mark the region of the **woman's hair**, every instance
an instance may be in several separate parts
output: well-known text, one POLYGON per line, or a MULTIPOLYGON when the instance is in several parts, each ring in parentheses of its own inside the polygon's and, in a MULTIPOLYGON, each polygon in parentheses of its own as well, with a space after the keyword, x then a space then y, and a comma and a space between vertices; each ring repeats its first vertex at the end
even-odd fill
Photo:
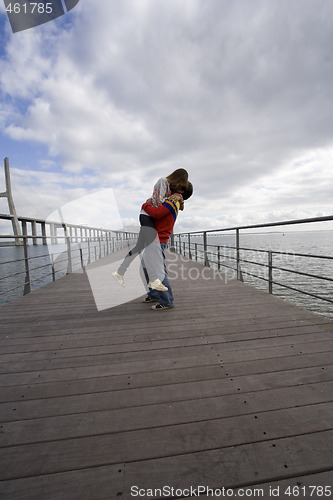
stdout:
POLYGON ((170 185, 171 190, 179 189, 183 188, 182 189, 186 187, 188 183, 188 173, 185 169, 181 168, 180 168, 171 173, 170 175, 166 177, 170 185))
POLYGON ((192 196, 193 192, 193 187, 192 183, 188 181, 187 185, 184 189, 183 194, 182 193, 183 200, 187 200, 188 199, 192 196))

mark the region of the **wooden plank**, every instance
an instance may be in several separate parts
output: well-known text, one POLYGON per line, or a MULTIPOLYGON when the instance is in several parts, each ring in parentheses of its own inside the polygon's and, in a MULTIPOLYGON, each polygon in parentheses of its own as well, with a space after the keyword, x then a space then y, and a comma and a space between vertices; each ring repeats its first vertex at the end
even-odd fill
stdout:
MULTIPOLYGON (((47 356, 50 352, 57 353, 58 356, 69 357, 79 357, 75 354, 81 355, 100 354, 115 353, 150 350, 155 351, 165 349, 164 353, 170 353, 172 348, 176 346, 175 353, 181 343, 183 344, 179 347, 189 348, 186 352, 191 351, 191 346, 198 346, 206 344, 217 348, 221 347, 228 350, 238 349, 237 347, 247 348, 253 346, 263 347, 271 345, 273 346, 286 344, 295 345, 300 342, 317 342, 328 340, 327 344, 328 350, 331 346, 330 340, 332 336, 329 331, 324 334, 307 334, 292 336, 281 336, 269 337, 247 340, 245 335, 244 341, 228 341, 223 335, 214 337, 211 341, 211 337, 201 334, 195 337, 174 339, 168 341, 156 342, 152 339, 148 342, 138 342, 132 341, 132 343, 111 345, 98 345, 94 348, 89 349, 84 347, 70 350, 65 343, 58 344, 57 348, 49 351, 45 349, 45 353, 41 352, 40 356, 47 356)), ((2 357, 4 363, 14 361, 18 358, 24 360, 25 358, 30 359, 38 359, 39 351, 34 354, 32 353, 36 351, 28 351, 25 357, 23 352, 13 355, 9 354, 7 359, 5 354, 2 357)))
POLYGON ((171 332, 167 330, 148 333, 145 329, 142 334, 137 330, 126 331, 126 334, 113 328, 111 332, 104 329, 100 332, 94 329, 90 330, 90 334, 73 334, 39 337, 28 337, 23 340, 11 338, 1 342, 1 354, 50 351, 48 350, 68 350, 94 346, 98 347, 107 346, 119 347, 120 349, 141 348, 148 342, 152 343, 156 347, 169 347, 178 346, 180 341, 185 345, 191 345, 205 341, 211 343, 245 341, 283 337, 289 337, 307 335, 316 335, 315 339, 329 338, 333 335, 327 327, 324 331, 317 325, 276 328, 265 326, 253 328, 246 326, 235 332, 229 332, 224 325, 212 328, 208 327, 204 329, 189 328, 187 321, 186 326, 177 324, 177 330, 173 326, 171 332))
MULTIPOLYGON (((132 485, 137 485, 141 488, 148 489, 160 488, 164 485, 184 489, 202 485, 212 488, 238 488, 242 486, 263 485, 267 486, 284 481, 292 485, 293 478, 301 477, 306 485, 306 477, 318 474, 319 482, 323 472, 328 471, 328 478, 332 478, 331 471, 333 467, 333 456, 328 449, 333 443, 333 431, 327 431, 318 433, 257 443, 247 443, 242 445, 196 453, 126 464, 124 489, 123 494, 125 498, 130 498, 132 485)), ((267 495, 263 497, 258 496, 254 498, 275 498, 267 495)), ((309 495, 303 498, 310 499, 309 495)))
MULTIPOLYGON (((23 325, 21 320, 16 322, 14 317, 7 325, 3 324, 6 328, 5 331, 11 333, 13 338, 42 336, 50 334, 60 334, 62 330, 70 332, 89 333, 92 329, 105 331, 109 329, 110 323, 110 315, 111 309, 106 311, 100 311, 97 315, 95 311, 86 311, 85 316, 72 319, 71 315, 67 314, 57 318, 57 322, 52 321, 52 317, 46 316, 45 318, 36 316, 35 310, 30 322, 25 321, 23 325), (38 325, 34 320, 38 317, 38 325)), ((224 318, 224 324, 227 330, 245 326, 259 328, 264 324, 270 324, 283 327, 285 325, 289 327, 294 326, 321 325, 326 328, 333 324, 328 319, 318 316, 305 317, 299 313, 297 318, 282 314, 274 309, 269 312, 265 309, 260 309, 258 305, 257 308, 252 310, 241 316, 238 310, 224 318)), ((125 335, 127 327, 132 324, 129 316, 124 314, 124 309, 119 306, 112 309, 112 317, 116 322, 112 326, 123 331, 125 335)), ((209 314, 209 322, 200 314, 192 324, 208 327, 212 325, 220 326, 219 316, 214 317, 209 314)), ((141 298, 138 302, 131 302, 131 317, 140 312, 149 310, 149 305, 141 303, 141 298)), ((186 319, 192 319, 193 312, 180 304, 186 319)), ((156 329, 152 323, 146 326, 150 333, 156 333, 156 329)), ((174 320, 172 330, 177 328, 177 324, 174 320)), ((30 307, 27 313, 32 311, 30 307)), ((166 325, 161 324, 162 328, 166 325)))
MULTIPOLYGON (((269 498, 280 498, 289 500, 293 498, 310 498, 317 499, 325 497, 332 497, 333 474, 333 470, 325 472, 317 473, 304 476, 293 477, 279 481, 275 481, 249 486, 249 494, 257 489, 258 495, 262 492, 269 498)), ((234 494, 239 496, 243 495, 245 486, 240 489, 235 489, 234 494)))
POLYGON ((7 374, 34 371, 82 367, 95 365, 116 364, 128 362, 149 362, 168 359, 179 360, 193 356, 216 356, 220 362, 235 362, 244 360, 272 358, 290 356, 315 352, 323 352, 333 350, 333 341, 311 342, 284 345, 280 346, 251 348, 235 350, 235 346, 232 346, 233 350, 227 350, 221 343, 214 349, 209 345, 205 345, 184 347, 160 349, 149 351, 80 356, 74 358, 60 359, 56 357, 39 361, 31 361, 16 363, 3 363, 0 368, 0 374, 7 374))
POLYGON ((119 375, 141 373, 148 373, 160 370, 166 370, 178 368, 185 368, 199 366, 208 366, 220 364, 215 354, 209 354, 207 355, 199 355, 166 359, 150 360, 149 365, 146 360, 140 361, 126 362, 100 365, 94 364, 87 366, 81 366, 65 368, 34 371, 18 373, 0 374, 0 384, 4 386, 9 386, 27 383, 39 383, 47 381, 68 380, 101 376, 119 375))
MULTIPOLYGON (((166 426, 220 419, 242 415, 251 415, 255 418, 260 418, 262 413, 274 410, 302 407, 307 411, 307 406, 328 402, 332 399, 333 382, 302 386, 219 396, 211 396, 218 393, 217 389, 211 391, 209 387, 201 387, 197 383, 197 394, 195 398, 190 395, 176 396, 172 394, 167 394, 156 402, 150 400, 153 395, 140 394, 142 399, 132 401, 130 395, 126 405, 119 403, 110 405, 115 410, 105 410, 101 406, 93 410, 84 403, 74 409, 70 407, 62 411, 61 416, 45 418, 44 414, 39 414, 38 410, 29 412, 24 415, 15 415, 14 421, 5 421, 6 415, 2 424, 0 439, 0 447, 6 447, 24 444, 30 444, 83 437, 91 435, 101 435, 143 429, 149 429, 159 426, 166 426)), ((43 406, 44 402, 40 400, 39 405, 43 406)), ((108 406, 105 401, 104 408, 108 406)))
MULTIPOLYGON (((202 304, 190 312, 195 323, 204 325, 207 319, 218 324, 218 318, 223 318, 230 326, 235 323, 243 324, 247 322, 261 324, 262 320, 284 324, 293 322, 298 323, 305 320, 307 313, 303 314, 303 310, 288 310, 290 306, 286 304, 275 303, 250 304, 246 308, 234 307, 230 305, 221 308, 221 303, 216 298, 212 305, 202 304), (217 309, 221 310, 219 315, 217 309)), ((43 326, 50 326, 51 330, 57 330, 57 322, 62 323, 73 329, 86 326, 92 327, 105 326, 109 318, 110 310, 101 311, 96 318, 97 311, 93 308, 82 307, 71 309, 66 310, 60 302, 55 309, 45 307, 45 312, 39 316, 39 324, 34 330, 34 323, 36 319, 36 311, 30 308, 30 303, 28 309, 22 308, 22 313, 13 320, 14 309, 8 316, 8 325, 1 310, 1 317, 3 325, 10 331, 16 331, 17 337, 21 335, 16 329, 24 319, 24 327, 22 331, 22 337, 26 334, 43 332, 43 326), (57 315, 59 308, 62 312, 61 316, 57 315), (82 314, 85 314, 86 319, 84 322, 82 314)), ((111 309, 113 317, 117 322, 114 326, 124 329, 131 323, 128 313, 129 303, 131 308, 131 316, 140 316, 143 311, 149 311, 149 305, 134 301, 111 309)), ((181 320, 185 310, 190 311, 190 305, 183 304, 179 299, 172 313, 181 320)), ((308 319, 308 324, 324 324, 330 322, 315 316, 308 319)), ((234 300, 239 300, 241 305, 241 296, 234 300)), ((146 325, 153 330, 153 325, 146 325)), ((280 300, 273 296, 274 301, 280 300)))
POLYGON ((126 375, 132 379, 138 374, 145 376, 153 375, 157 372, 165 372, 166 377, 171 370, 194 369, 198 366, 205 367, 218 367, 224 370, 223 375, 227 376, 248 375, 308 367, 318 367, 323 369, 332 363, 332 351, 319 353, 301 354, 275 358, 261 359, 221 362, 214 354, 199 356, 182 357, 177 359, 159 360, 151 360, 148 365, 145 361, 140 362, 118 363, 106 365, 100 365, 60 369, 7 374, 0 375, 0 386, 5 387, 11 387, 19 385, 37 384, 64 381, 81 380, 98 377, 126 375))
MULTIPOLYGON (((49 416, 78 413, 116 408, 125 408, 133 406, 154 405, 161 403, 204 398, 235 393, 245 393, 249 391, 246 379, 234 379, 229 377, 224 379, 215 379, 159 386, 157 391, 155 386, 112 391, 96 392, 85 394, 61 397, 54 397, 51 393, 48 398, 42 399, 1 403, 0 408, 3 422, 28 418, 37 418, 49 416)), ((292 389, 296 394, 308 386, 293 385, 292 389)), ((322 382, 329 387, 332 382, 322 382)), ((284 387, 286 394, 288 393, 288 388, 284 387)), ((315 383, 309 386, 315 388, 315 383)))
POLYGON ((221 367, 223 368, 226 375, 234 376, 239 375, 250 375, 272 371, 280 371, 292 369, 297 369, 303 367, 319 367, 323 369, 332 363, 332 353, 330 350, 329 352, 323 353, 298 354, 297 356, 292 355, 290 356, 257 360, 229 362, 225 362, 221 363, 221 367))
MULTIPOLYGON (((122 340, 128 342, 143 340, 163 340, 167 338, 179 338, 194 337, 203 333, 208 336, 214 335, 221 332, 221 321, 216 322, 216 327, 212 318, 208 322, 206 319, 203 326, 199 321, 194 321, 189 315, 184 313, 182 318, 176 318, 172 321, 173 316, 169 316, 170 326, 164 325, 157 331, 151 323, 147 324, 147 312, 151 312, 148 305, 141 305, 145 308, 141 312, 145 321, 141 325, 137 317, 135 331, 130 324, 114 325, 110 316, 106 325, 89 325, 88 321, 80 327, 76 324, 76 328, 69 328, 67 323, 57 322, 57 329, 52 330, 53 335, 50 337, 51 328, 46 325, 40 333, 26 333, 21 341, 17 333, 10 334, 9 330, 5 330, 6 338, 3 339, 2 345, 26 343, 31 342, 57 342, 61 343, 73 340, 95 340, 107 338, 109 343, 118 343, 122 340)), ((294 335, 298 333, 297 328, 304 327, 308 333, 316 332, 320 333, 327 332, 332 325, 312 325, 306 326, 301 322, 270 323, 265 321, 257 322, 239 323, 235 317, 232 326, 223 320, 223 333, 226 337, 234 333, 240 335, 249 333, 253 337, 257 331, 259 336, 267 337, 267 332, 273 334, 287 334, 294 335)))
POLYGON ((45 474, 33 477, 0 482, 0 498, 3 500, 111 500, 119 498, 124 498, 123 491, 124 464, 116 464, 118 465, 104 466, 88 469, 82 469, 54 474, 45 474))
POLYGON ((302 385, 333 380, 333 364, 329 365, 279 371, 269 371, 270 367, 267 365, 267 372, 249 375, 231 376, 225 372, 221 373, 220 365, 206 366, 197 366, 173 370, 166 370, 128 375, 110 376, 104 376, 80 379, 16 386, 2 387, 0 395, 0 402, 23 401, 45 398, 104 392, 147 387, 156 387, 187 382, 218 380, 221 392, 226 384, 226 377, 236 389, 241 388, 241 391, 262 390, 274 388, 302 385))
POLYGON ((31 362, 55 358, 60 359, 100 355, 138 352, 143 351, 150 353, 155 354, 155 351, 163 350, 168 353, 176 347, 178 353, 182 353, 187 347, 191 354, 191 347, 199 347, 200 350, 207 351, 207 345, 216 349, 221 349, 224 351, 249 349, 255 347, 256 349, 269 346, 291 345, 295 346, 299 343, 321 342, 327 341, 328 348, 333 346, 332 334, 329 332, 322 332, 321 334, 313 333, 294 336, 271 337, 247 339, 230 341, 220 336, 209 337, 203 336, 198 336, 187 339, 182 338, 178 339, 160 341, 136 342, 113 345, 106 344, 72 349, 68 347, 46 350, 39 350, 24 352, 7 353, 0 355, 0 363, 7 364, 31 362))
MULTIPOLYGON (((50 475, 39 476, 0 483, 0 493, 5 495, 1 497, 5 500, 65 500, 107 500, 119 498, 131 498, 131 487, 133 495, 138 489, 134 487, 149 488, 160 488, 164 485, 171 488, 177 488, 175 481, 176 476, 162 474, 162 469, 158 470, 152 462, 152 471, 150 481, 142 482, 143 475, 138 477, 137 483, 126 477, 133 474, 131 464, 125 470, 123 464, 116 466, 108 466, 50 475), (123 478, 127 478, 124 486, 123 478)), ((329 471, 301 476, 291 477, 285 480, 254 484, 244 484, 241 489, 246 491, 246 495, 236 487, 234 491, 234 495, 239 493, 239 497, 274 498, 273 494, 279 486, 279 498, 296 498, 298 486, 300 494, 305 487, 305 494, 315 493, 310 497, 298 495, 298 498, 323 498, 323 496, 318 496, 311 486, 333 485, 333 472, 329 471), (292 496, 282 494, 290 488, 295 488, 296 495, 292 496)), ((203 487, 210 488, 211 486, 205 482, 199 483, 202 476, 198 474, 198 480, 191 485, 194 488, 203 487)), ((212 494, 208 495, 202 495, 188 498, 213 499, 212 494)), ((185 477, 181 486, 183 490, 189 485, 185 477)), ((295 438, 284 442, 287 444, 295 442, 295 438)), ((221 480, 218 484, 222 489, 221 480)))
POLYGON ((266 412, 257 417, 249 415, 168 426, 112 434, 108 434, 28 445, 21 445, 18 451, 16 446, 2 449, 0 455, 1 478, 5 480, 49 473, 56 473, 79 468, 94 467, 109 464, 125 463, 193 453, 257 442, 316 433, 321 433, 331 429, 332 421, 333 403, 325 403, 311 406, 266 412), (31 455, 35 460, 30 460, 31 455))
POLYGON ((26 339, 26 343, 15 342, 15 339, 2 344, 0 348, 3 354, 37 352, 48 351, 58 349, 78 349, 93 346, 99 347, 106 346, 128 345, 134 349, 133 343, 136 347, 149 342, 153 342, 156 347, 169 347, 176 346, 181 340, 186 345, 191 345, 204 339, 212 343, 216 343, 217 341, 230 342, 245 340, 267 339, 279 337, 294 336, 300 336, 304 334, 316 334, 318 341, 321 335, 327 336, 332 335, 329 331, 323 332, 315 327, 302 327, 286 329, 267 329, 252 331, 248 328, 236 333, 228 333, 220 331, 215 328, 211 330, 206 329, 203 333, 192 330, 185 331, 183 327, 181 334, 173 331, 171 335, 158 333, 147 335, 147 333, 141 335, 134 333, 125 337, 119 332, 119 337, 110 337, 109 333, 93 336, 95 332, 90 334, 90 338, 82 338, 78 335, 74 336, 64 336, 58 339, 53 337, 47 337, 42 341, 38 338, 32 338, 26 339))

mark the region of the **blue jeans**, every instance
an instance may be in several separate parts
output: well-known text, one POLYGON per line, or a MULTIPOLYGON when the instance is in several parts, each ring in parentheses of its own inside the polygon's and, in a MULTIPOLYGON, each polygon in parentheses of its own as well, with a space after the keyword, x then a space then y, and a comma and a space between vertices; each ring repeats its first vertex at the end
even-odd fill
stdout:
MULTIPOLYGON (((168 289, 168 291, 161 292, 156 290, 149 289, 148 294, 149 298, 157 299, 160 304, 170 307, 174 307, 174 302, 173 295, 170 283, 168 276, 167 268, 165 262, 165 253, 166 243, 160 243, 161 248, 163 257, 164 265, 164 278, 162 282, 168 289)), ((144 262, 144 257, 142 263, 142 270, 144 274, 144 279, 147 284, 149 281, 148 274, 144 262)))

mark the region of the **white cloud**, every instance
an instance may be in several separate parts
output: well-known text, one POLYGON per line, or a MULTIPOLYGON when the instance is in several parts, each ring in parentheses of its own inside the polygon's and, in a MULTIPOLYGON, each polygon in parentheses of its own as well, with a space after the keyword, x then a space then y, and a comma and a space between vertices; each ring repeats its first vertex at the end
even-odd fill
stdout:
POLYGON ((294 2, 272 0, 269 4, 258 0, 229 1, 225 0, 169 0, 114 1, 108 0, 87 0, 72 12, 71 22, 64 30, 62 22, 51 22, 41 27, 7 37, 5 65, 0 77, 0 87, 4 97, 0 123, 4 135, 19 143, 44 144, 50 155, 39 160, 42 172, 34 175, 32 165, 25 165, 30 181, 52 208, 102 188, 113 188, 123 219, 136 221, 141 204, 149 195, 155 181, 178 167, 186 168, 194 185, 194 196, 187 204, 187 210, 179 216, 177 227, 201 228, 250 223, 305 214, 309 216, 331 212, 333 143, 332 129, 333 99, 331 89, 333 62, 331 51, 333 40, 333 5, 322 0, 315 4, 309 0, 302 1, 302 9, 294 2))

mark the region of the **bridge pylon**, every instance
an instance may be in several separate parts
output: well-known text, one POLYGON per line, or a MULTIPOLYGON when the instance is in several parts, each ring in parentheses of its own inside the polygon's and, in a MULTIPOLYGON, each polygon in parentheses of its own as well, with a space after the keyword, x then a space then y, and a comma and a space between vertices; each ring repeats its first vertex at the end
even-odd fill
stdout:
POLYGON ((11 185, 9 165, 9 161, 7 157, 4 160, 5 177, 6 191, 0 193, 0 197, 4 197, 7 198, 9 213, 11 217, 12 224, 15 240, 16 245, 22 245, 23 243, 22 234, 21 228, 18 219, 13 198, 12 194, 11 185))

